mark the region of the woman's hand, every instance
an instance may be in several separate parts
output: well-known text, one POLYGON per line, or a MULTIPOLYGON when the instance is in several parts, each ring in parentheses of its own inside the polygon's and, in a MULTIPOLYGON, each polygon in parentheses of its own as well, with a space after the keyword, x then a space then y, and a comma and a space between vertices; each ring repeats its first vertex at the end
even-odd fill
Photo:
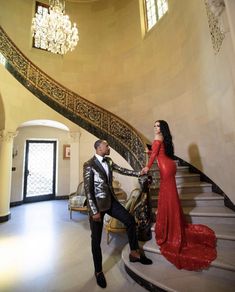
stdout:
POLYGON ((143 168, 140 173, 141 175, 146 174, 148 173, 149 169, 147 166, 143 168))

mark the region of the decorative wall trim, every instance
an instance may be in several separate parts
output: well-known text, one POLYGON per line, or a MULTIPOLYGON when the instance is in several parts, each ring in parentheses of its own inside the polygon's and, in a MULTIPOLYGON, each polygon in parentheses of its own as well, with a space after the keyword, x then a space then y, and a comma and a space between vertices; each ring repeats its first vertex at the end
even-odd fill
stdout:
POLYGON ((117 151, 134 169, 139 170, 145 165, 146 157, 144 151, 147 140, 139 134, 133 127, 120 118, 108 111, 92 103, 58 83, 42 71, 27 58, 15 45, 0 26, 0 52, 6 58, 5 68, 26 88, 37 97, 56 111, 80 126, 100 139, 104 139, 108 141, 111 147, 117 151))
POLYGON ((224 8, 225 10, 225 5, 224 0, 205 0, 206 12, 207 12, 209 28, 211 36, 212 43, 215 54, 219 54, 218 53, 222 45, 225 35, 223 25, 221 19, 221 13, 222 15, 224 8))
POLYGON ((6 221, 10 220, 11 216, 11 214, 9 214, 5 216, 0 216, 0 223, 6 222, 6 221))
POLYGON ((0 130, 0 142, 8 142, 8 143, 13 141, 14 137, 16 137, 18 133, 18 131, 14 132, 9 132, 5 130, 0 130))
POLYGON ((209 8, 213 14, 217 17, 219 17, 222 13, 225 7, 225 3, 224 0, 206 0, 207 4, 208 4, 209 8))

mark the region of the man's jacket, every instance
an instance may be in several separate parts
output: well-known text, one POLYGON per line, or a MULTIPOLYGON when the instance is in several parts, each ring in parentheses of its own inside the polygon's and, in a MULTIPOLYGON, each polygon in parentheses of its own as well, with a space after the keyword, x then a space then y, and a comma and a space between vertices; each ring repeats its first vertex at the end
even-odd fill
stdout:
POLYGON ((110 209, 112 197, 116 198, 113 188, 112 184, 113 174, 113 170, 121 174, 131 176, 139 176, 139 172, 126 169, 121 167, 114 163, 110 157, 106 157, 109 170, 109 178, 107 175, 102 165, 95 156, 89 160, 89 161, 85 162, 83 167, 84 185, 86 195, 87 199, 88 208, 90 215, 95 215, 96 213, 105 211, 110 209))

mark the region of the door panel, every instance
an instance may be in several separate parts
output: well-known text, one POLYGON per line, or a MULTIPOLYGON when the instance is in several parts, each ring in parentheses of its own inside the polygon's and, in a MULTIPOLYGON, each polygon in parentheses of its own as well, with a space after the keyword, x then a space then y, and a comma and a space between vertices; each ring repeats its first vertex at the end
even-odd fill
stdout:
POLYGON ((56 154, 56 141, 26 140, 25 166, 24 187, 24 202, 35 201, 39 201, 43 200, 52 199, 55 197, 55 184, 56 154))

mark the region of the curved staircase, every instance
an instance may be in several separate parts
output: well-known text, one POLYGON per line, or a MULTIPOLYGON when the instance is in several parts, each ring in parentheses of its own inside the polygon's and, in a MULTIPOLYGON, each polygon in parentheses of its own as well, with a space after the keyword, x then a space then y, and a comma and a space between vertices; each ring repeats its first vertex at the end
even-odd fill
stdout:
MULTIPOLYGON (((129 252, 127 245, 124 249, 122 254, 127 272, 141 284, 152 291, 234 291, 235 283, 235 227, 235 213, 223 205, 223 198, 212 191, 212 185, 207 183, 201 182, 199 175, 189 173, 187 167, 179 165, 176 177, 178 189, 186 217, 190 221, 194 223, 203 223, 215 230, 217 237, 218 258, 212 263, 209 269, 198 272, 191 272, 177 269, 162 257, 154 240, 154 233, 152 240, 144 244, 143 247, 147 255, 153 259, 153 266, 143 266, 137 263, 130 265, 128 257, 129 252)), ((5 68, 24 86, 33 94, 52 108, 69 119, 96 136, 109 141, 109 144, 120 154, 125 158, 134 169, 141 169, 146 161, 146 157, 144 153, 145 147, 148 141, 137 131, 131 126, 120 118, 90 102, 82 97, 66 88, 51 78, 43 72, 28 59, 14 44, 0 26, 0 53, 5 57, 5 68)), ((155 183, 151 190, 154 212, 157 206, 157 199, 158 185, 155 183)), ((153 171, 156 181, 158 174, 158 170, 153 171)))
POLYGON ((37 98, 42 101, 54 110, 100 139, 104 139, 108 141, 110 146, 114 149, 135 169, 141 169, 145 163, 146 159, 145 150, 145 146, 149 141, 134 128, 124 120, 107 110, 93 103, 76 93, 67 88, 49 76, 33 63, 23 54, 9 37, 0 25, 0 56, 6 70, 37 98))
MULTIPOLYGON (((150 241, 143 243, 143 248, 147 256, 153 260, 153 265, 149 266, 144 266, 138 263, 133 264, 129 262, 129 247, 127 244, 122 253, 122 258, 124 262, 125 268, 129 275, 148 290, 153 291, 164 291, 193 292, 203 291, 224 292, 235 291, 235 212, 224 206, 224 197, 212 191, 212 184, 200 182, 200 174, 190 173, 187 166, 177 166, 176 182, 184 213, 188 222, 195 223, 204 224, 210 227, 215 231, 217 239, 217 259, 213 261, 211 265, 208 269, 200 271, 193 271, 179 270, 165 259, 161 254, 155 240, 154 224, 152 228, 152 238, 150 241)), ((157 195, 159 188, 158 186, 159 170, 155 167, 152 173, 154 185, 152 185, 150 189, 153 213, 156 212, 158 198, 157 195)))

